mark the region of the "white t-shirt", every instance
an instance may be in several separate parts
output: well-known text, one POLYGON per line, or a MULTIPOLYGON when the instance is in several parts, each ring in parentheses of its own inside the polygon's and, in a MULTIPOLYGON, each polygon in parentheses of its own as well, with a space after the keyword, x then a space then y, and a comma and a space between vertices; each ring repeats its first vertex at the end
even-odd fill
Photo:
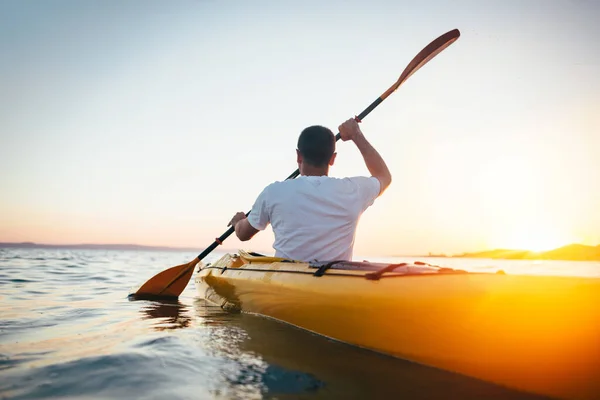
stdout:
POLYGON ((380 190, 380 182, 375 177, 354 177, 341 179, 324 176, 301 176, 296 179, 273 183, 265 188, 258 197, 247 220, 256 230, 264 230, 271 222, 275 237, 273 247, 276 251, 276 256, 303 261, 312 261, 351 260, 357 223, 364 210, 372 205, 380 190))

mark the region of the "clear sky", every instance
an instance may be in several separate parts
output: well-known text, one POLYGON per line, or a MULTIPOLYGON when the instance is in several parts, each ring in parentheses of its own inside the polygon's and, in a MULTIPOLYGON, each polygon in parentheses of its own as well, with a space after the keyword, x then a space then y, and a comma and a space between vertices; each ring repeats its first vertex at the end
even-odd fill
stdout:
MULTIPOLYGON (((113 243, 205 247, 224 230, 235 211, 248 211, 265 184, 287 177, 295 168, 295 145, 299 132, 308 125, 321 124, 333 128, 363 110, 395 81, 411 58, 435 37, 456 27, 463 37, 413 76, 363 121, 362 129, 388 163, 394 178, 391 188, 361 218, 354 254, 383 255, 440 252, 453 253, 502 247, 541 249, 572 243, 600 244, 600 15, 600 2, 579 0, 447 1, 124 1, 42 1, 0 0, 0 241, 33 241, 45 243, 113 243)), ((358 152, 351 144, 338 143, 338 157, 330 175, 341 176, 368 174, 358 152)), ((270 230, 243 244, 230 237, 225 247, 269 250, 273 237, 270 230)))

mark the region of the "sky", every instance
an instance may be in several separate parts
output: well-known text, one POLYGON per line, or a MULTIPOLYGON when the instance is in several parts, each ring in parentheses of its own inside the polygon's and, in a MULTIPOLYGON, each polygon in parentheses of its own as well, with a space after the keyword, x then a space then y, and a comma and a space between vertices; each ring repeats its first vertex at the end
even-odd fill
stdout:
MULTIPOLYGON (((394 178, 391 186, 361 218, 356 238, 355 255, 449 254, 498 248, 547 249, 570 243, 600 244, 600 26, 600 2, 579 0, 443 1, 199 1, 58 1, 0 0, 0 241, 63 244, 86 243, 127 243, 205 248, 227 229, 226 224, 236 211, 248 211, 264 186, 295 171, 295 145, 301 129, 318 123, 334 130, 343 121, 358 114, 394 83, 408 62, 430 41, 453 28, 461 29, 461 38, 415 74, 362 122, 363 132, 386 160, 394 178)), ((369 174, 356 148, 350 143, 338 142, 336 162, 329 174, 338 177, 369 174)), ((224 247, 271 251, 273 235, 269 229, 244 244, 231 236, 224 247)))

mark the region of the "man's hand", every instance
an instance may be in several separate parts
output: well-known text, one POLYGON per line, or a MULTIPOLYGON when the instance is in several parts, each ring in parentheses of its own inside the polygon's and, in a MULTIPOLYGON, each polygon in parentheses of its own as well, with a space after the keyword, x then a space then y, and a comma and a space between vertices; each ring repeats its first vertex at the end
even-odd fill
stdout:
POLYGON ((354 140, 358 137, 363 135, 362 131, 361 131, 357 121, 354 119, 349 119, 341 124, 338 129, 340 136, 343 141, 354 140))
POLYGON ((235 229, 236 224, 240 221, 247 218, 244 212, 237 212, 233 217, 227 226, 233 226, 235 229))
POLYGON ((237 212, 233 217, 227 226, 232 226, 234 229, 237 237, 242 241, 246 241, 252 238, 259 231, 251 226, 244 212, 237 212))

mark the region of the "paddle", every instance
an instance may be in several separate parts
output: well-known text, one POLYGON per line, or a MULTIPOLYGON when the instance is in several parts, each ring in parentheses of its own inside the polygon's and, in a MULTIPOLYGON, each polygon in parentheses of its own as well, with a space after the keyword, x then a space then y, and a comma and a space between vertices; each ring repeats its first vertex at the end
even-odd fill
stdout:
MULTIPOLYGON (((145 283, 132 295, 136 298, 152 298, 161 297, 174 298, 178 297, 187 285, 193 273, 194 267, 204 258, 209 254, 234 232, 234 228, 232 226, 193 260, 187 263, 173 267, 161 272, 153 277, 145 283)), ((364 118, 413 74, 430 60, 459 38, 460 33, 457 28, 442 35, 433 41, 417 54, 405 69, 397 81, 361 113, 355 119, 360 122, 364 118)), ((300 173, 299 168, 285 179, 295 179, 300 173)), ((336 141, 340 139, 339 132, 336 136, 336 141)), ((246 216, 250 214, 249 211, 246 216)))

